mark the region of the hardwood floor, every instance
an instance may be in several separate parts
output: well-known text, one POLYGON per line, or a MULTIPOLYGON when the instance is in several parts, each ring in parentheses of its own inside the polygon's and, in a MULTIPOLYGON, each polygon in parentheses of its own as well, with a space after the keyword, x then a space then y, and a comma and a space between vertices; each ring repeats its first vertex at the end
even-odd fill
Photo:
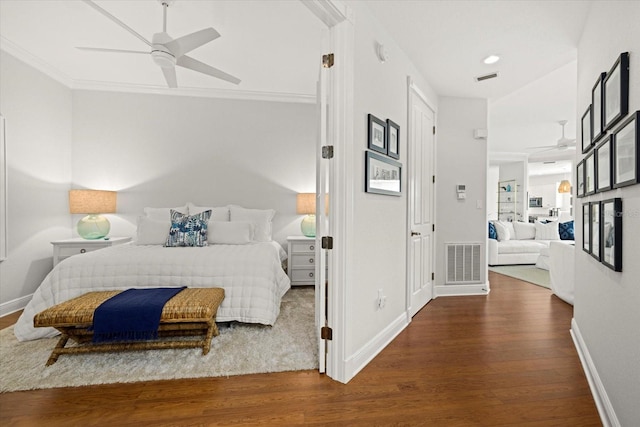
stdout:
POLYGON ((379 426, 600 426, 601 422, 569 333, 572 307, 551 295, 549 290, 490 272, 491 290, 490 296, 442 297, 429 303, 391 344, 348 384, 344 385, 312 371, 187 380, 179 380, 30 391, 0 394, 0 426, 87 426, 92 425, 127 426, 146 425, 196 426, 317 425, 379 426))

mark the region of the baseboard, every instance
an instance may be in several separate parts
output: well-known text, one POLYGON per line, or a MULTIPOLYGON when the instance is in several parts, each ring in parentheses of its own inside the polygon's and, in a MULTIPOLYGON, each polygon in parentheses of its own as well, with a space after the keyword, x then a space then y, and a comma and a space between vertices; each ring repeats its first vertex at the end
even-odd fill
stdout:
POLYGON ((22 309, 27 305, 32 298, 33 294, 28 294, 30 295, 25 296, 0 304, 0 317, 13 313, 22 309))
POLYGON ((588 349, 581 334, 577 323, 573 317, 571 324, 570 332, 580 359, 602 422, 604 427, 620 427, 621 424, 618 420, 612 405, 609 399, 604 386, 599 376, 595 365, 591 357, 588 349))
POLYGON ((482 295, 488 295, 490 291, 489 283, 481 283, 477 284, 455 285, 443 285, 435 286, 434 291, 434 298, 442 296, 459 296, 482 295))
POLYGON ((349 382, 359 372, 376 356, 403 330, 408 326, 406 313, 403 313, 394 320, 394 321, 360 349, 357 353, 347 359, 345 365, 345 383, 349 382))

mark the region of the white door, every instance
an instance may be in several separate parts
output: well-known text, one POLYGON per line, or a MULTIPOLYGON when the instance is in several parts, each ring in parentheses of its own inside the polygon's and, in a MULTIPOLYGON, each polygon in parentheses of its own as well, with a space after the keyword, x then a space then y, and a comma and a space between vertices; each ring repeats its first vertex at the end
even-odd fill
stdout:
POLYGON ((408 313, 412 317, 433 298, 433 257, 434 233, 433 229, 434 181, 434 159, 435 149, 434 122, 435 114, 419 91, 409 82, 409 111, 408 158, 408 201, 409 205, 408 210, 408 270, 407 274, 408 282, 408 313))

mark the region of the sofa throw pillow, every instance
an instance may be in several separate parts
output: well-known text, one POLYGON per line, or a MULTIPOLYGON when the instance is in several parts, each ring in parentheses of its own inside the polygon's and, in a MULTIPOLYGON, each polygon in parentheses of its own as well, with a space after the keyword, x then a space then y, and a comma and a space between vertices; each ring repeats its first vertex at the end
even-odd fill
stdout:
POLYGON ((191 216, 183 214, 177 211, 171 210, 171 227, 166 241, 164 247, 198 247, 207 246, 207 240, 208 222, 211 215, 210 210, 191 216))
POLYGON ((492 222, 489 222, 488 225, 488 235, 489 239, 493 239, 497 240, 497 232, 495 226, 492 222))
POLYGON ((561 240, 558 232, 558 225, 557 221, 554 221, 544 224, 536 220, 535 227, 536 233, 535 240, 561 240))
POLYGON ((558 224, 558 229, 559 235, 561 240, 575 240, 574 229, 574 220, 558 224))
POLYGON ((496 229, 497 235, 497 240, 500 241, 506 241, 511 239, 512 235, 510 231, 511 230, 513 230, 513 226, 509 227, 507 222, 503 221, 494 221, 494 225, 496 229))
POLYGON ((536 229, 534 224, 532 223, 518 222, 514 222, 513 225, 515 232, 515 239, 520 240, 531 240, 535 239, 536 233, 536 229))

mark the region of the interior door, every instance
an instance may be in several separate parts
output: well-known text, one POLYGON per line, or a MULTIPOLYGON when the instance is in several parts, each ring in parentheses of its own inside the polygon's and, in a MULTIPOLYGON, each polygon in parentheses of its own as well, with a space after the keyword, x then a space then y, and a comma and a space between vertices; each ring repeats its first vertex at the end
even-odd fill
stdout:
POLYGON ((408 310, 410 317, 414 316, 417 312, 433 298, 433 268, 434 226, 433 222, 434 178, 434 161, 435 147, 434 123, 435 113, 427 104, 425 98, 409 83, 409 110, 408 159, 408 188, 409 194, 408 223, 409 227, 408 234, 408 310))

